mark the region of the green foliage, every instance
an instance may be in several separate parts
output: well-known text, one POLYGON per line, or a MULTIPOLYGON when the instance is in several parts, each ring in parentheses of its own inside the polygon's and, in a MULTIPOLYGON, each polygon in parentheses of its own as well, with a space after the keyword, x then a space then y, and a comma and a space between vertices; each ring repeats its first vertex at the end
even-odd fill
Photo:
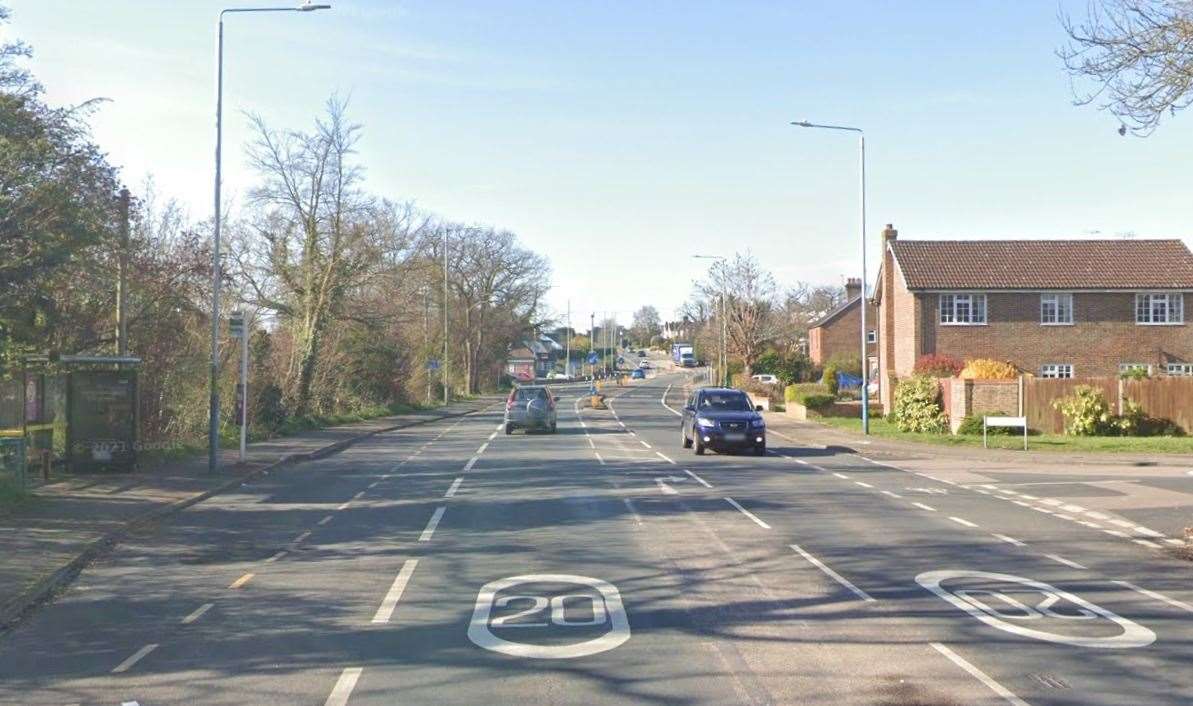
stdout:
POLYGON ((800 353, 793 353, 784 355, 774 350, 768 350, 756 359, 752 369, 755 374, 773 374, 785 385, 810 379, 812 367, 810 360, 800 353))
POLYGON ((964 368, 960 371, 959 376, 966 379, 993 380, 1014 380, 1018 378, 1019 372, 1014 366, 1006 362, 989 359, 974 359, 967 362, 964 368))
POLYGON ((819 383, 800 383, 787 386, 784 390, 785 401, 799 404, 812 409, 820 408, 830 405, 835 401, 835 397, 829 390, 827 386, 819 383))
POLYGON ((861 376, 861 364, 859 358, 844 356, 834 356, 825 363, 821 382, 828 387, 832 395, 838 395, 838 387, 837 372, 855 376, 861 376))
POLYGON ((1103 393, 1100 389, 1085 385, 1075 387, 1074 394, 1053 401, 1053 407, 1061 412, 1065 421, 1064 426, 1066 435, 1089 436, 1106 434, 1115 430, 1115 420, 1103 393))
POLYGON ((919 357, 914 367, 914 373, 918 375, 926 375, 939 378, 955 377, 960 373, 964 366, 961 360, 948 355, 938 354, 927 354, 919 357))
MULTIPOLYGON (((983 416, 1012 416, 999 410, 985 415, 964 417, 958 429, 958 434, 979 435, 983 435, 983 416)), ((1010 427, 993 427, 986 430, 987 435, 1005 435, 1018 434, 1020 431, 1010 427)))
POLYGON ((912 377, 902 381, 895 390, 895 399, 893 407, 893 416, 896 427, 903 432, 942 433, 947 429, 948 420, 939 403, 939 384, 936 378, 922 375, 912 377))
POLYGON ((1145 380, 1150 378, 1150 374, 1147 367, 1133 367, 1121 371, 1119 375, 1120 379, 1129 380, 1145 380))
POLYGON ((821 384, 829 391, 829 394, 836 395, 839 388, 839 382, 837 378, 838 369, 836 363, 830 361, 824 365, 821 384))

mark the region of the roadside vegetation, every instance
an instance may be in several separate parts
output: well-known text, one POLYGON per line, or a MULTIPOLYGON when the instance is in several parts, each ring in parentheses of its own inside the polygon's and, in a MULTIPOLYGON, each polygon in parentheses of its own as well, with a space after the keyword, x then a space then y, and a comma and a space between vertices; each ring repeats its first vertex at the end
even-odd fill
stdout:
MULTIPOLYGON (((352 122, 346 101, 332 97, 306 127, 274 125, 248 111, 252 137, 244 152, 256 180, 224 218, 221 322, 235 310, 243 310, 250 334, 248 411, 254 439, 405 410, 443 398, 442 374, 457 398, 499 386, 507 350, 545 322, 543 298, 550 286, 550 265, 504 228, 455 221, 417 208, 406 198, 370 192, 364 173, 363 126, 352 122)), ((0 40, 0 291, 0 385, 17 386, 25 357, 117 354, 117 283, 122 277, 127 289, 127 354, 139 359, 140 439, 161 456, 184 454, 203 444, 208 418, 212 277, 212 220, 192 214, 148 180, 123 198, 123 177, 89 133, 89 117, 99 103, 54 107, 25 66, 33 51, 23 42, 0 40)), ((238 347, 221 325, 221 437, 234 438, 238 347)), ((0 419, 17 419, 21 412, 10 408, 0 419)), ((0 25, 10 13, 0 4, 0 25)))

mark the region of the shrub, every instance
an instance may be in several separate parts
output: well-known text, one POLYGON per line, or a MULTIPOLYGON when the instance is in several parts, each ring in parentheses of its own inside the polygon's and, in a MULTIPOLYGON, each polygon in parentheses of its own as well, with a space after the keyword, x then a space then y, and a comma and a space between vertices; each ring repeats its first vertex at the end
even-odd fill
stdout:
POLYGON ((1150 375, 1149 371, 1147 367, 1132 367, 1121 371, 1119 375, 1120 378, 1126 380, 1142 380, 1149 379, 1150 375))
POLYGON ((893 412, 894 423, 901 432, 943 433, 947 428, 947 417, 943 412, 939 403, 939 384, 937 379, 929 376, 919 375, 901 381, 895 390, 895 398, 893 412))
MULTIPOLYGON (((1001 411, 997 411, 986 415, 976 416, 968 416, 964 417, 958 429, 958 434, 969 435, 981 435, 983 432, 983 416, 1011 416, 1001 411)), ((1014 429, 1009 427, 993 427, 986 430, 988 435, 1010 435, 1018 432, 1014 429)))
POLYGON ((974 359, 968 361, 958 375, 966 379, 993 380, 1016 380, 1020 372, 1011 364, 991 359, 974 359))
POLYGON ((824 394, 809 394, 803 397, 801 404, 810 409, 818 409, 829 406, 835 402, 835 396, 826 393, 824 394))
POLYGON ((821 384, 826 387, 830 394, 836 395, 838 391, 839 382, 837 378, 838 367, 835 363, 830 361, 824 365, 821 384))
POLYGON ((1092 436, 1115 431, 1115 420, 1103 393, 1100 389, 1080 384, 1074 390, 1074 394, 1053 401, 1053 407, 1061 412, 1065 420, 1064 428, 1066 434, 1077 436, 1092 436))
POLYGON ((955 377, 960 373, 964 366, 961 360, 948 355, 936 354, 920 355, 914 367, 914 373, 918 375, 925 375, 938 378, 955 377))

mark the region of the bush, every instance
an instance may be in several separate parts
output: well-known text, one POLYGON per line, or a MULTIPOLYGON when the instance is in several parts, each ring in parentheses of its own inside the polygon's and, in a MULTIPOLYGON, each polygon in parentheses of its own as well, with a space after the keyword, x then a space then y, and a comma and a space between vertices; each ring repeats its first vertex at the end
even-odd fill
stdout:
POLYGON ((1150 378, 1149 368, 1145 367, 1131 367, 1120 372, 1119 377, 1125 380, 1145 380, 1150 378))
POLYGON ((948 355, 938 354, 926 354, 919 357, 913 369, 915 375, 924 375, 939 378, 955 377, 960 373, 964 366, 961 360, 948 355))
POLYGON ((1020 372, 1011 364, 991 359, 974 359, 967 362, 959 374, 960 378, 984 380, 1013 380, 1018 378, 1020 372))
POLYGON ((821 384, 828 390, 829 394, 836 395, 838 391, 839 383, 837 376, 838 368, 834 362, 829 362, 824 365, 821 384))
POLYGON ((1110 411, 1109 405, 1100 389, 1085 385, 1075 387, 1074 394, 1053 401, 1053 407, 1061 412, 1065 420, 1064 428, 1066 434, 1077 436, 1093 436, 1117 431, 1114 416, 1110 411))
MULTIPOLYGON (((958 429, 958 434, 967 435, 981 435, 983 432, 983 416, 1013 416, 1001 411, 997 411, 986 415, 978 416, 968 416, 964 417, 958 429)), ((1010 435, 1014 433, 1019 433, 1015 429, 1008 427, 993 427, 986 430, 987 435, 1010 435)))
POLYGON ((829 406, 835 402, 835 396, 826 393, 824 394, 807 394, 799 403, 810 409, 818 409, 829 406))
POLYGON ((785 401, 793 401, 803 404, 803 400, 810 395, 831 395, 827 386, 820 383, 799 383, 790 385, 785 388, 784 395, 785 401))
POLYGON ((895 390, 895 398, 893 408, 893 417, 896 427, 903 432, 942 433, 948 428, 948 420, 939 403, 939 384, 936 378, 920 375, 901 381, 895 390))
POLYGON ((798 352, 784 355, 775 350, 769 350, 758 357, 751 369, 757 374, 772 374, 777 376, 783 384, 788 384, 802 381, 810 378, 812 371, 811 363, 804 355, 798 352))

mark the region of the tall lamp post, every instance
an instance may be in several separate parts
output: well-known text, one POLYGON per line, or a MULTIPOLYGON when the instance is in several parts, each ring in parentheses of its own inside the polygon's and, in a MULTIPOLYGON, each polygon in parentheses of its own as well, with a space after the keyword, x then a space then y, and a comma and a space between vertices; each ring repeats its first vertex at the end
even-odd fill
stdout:
POLYGON ((220 319, 220 297, 221 271, 220 254, 221 232, 221 173, 224 16, 231 13, 290 12, 308 12, 317 10, 330 9, 330 5, 307 3, 299 6, 247 8, 228 8, 219 12, 217 48, 217 87, 213 241, 212 258, 212 284, 210 386, 209 432, 209 471, 215 473, 218 469, 220 402, 218 387, 219 357, 218 342, 220 319))
MULTIPOLYGON (((719 287, 718 290, 721 325, 720 337, 718 354, 719 384, 728 386, 727 361, 727 314, 723 287, 719 287)), ((710 259, 723 263, 728 259, 722 256, 698 254, 691 256, 695 259, 710 259)))
POLYGON ((862 434, 869 434, 869 362, 867 354, 866 291, 867 283, 866 234, 865 146, 864 133, 862 129, 854 127, 811 123, 807 121, 793 121, 791 125, 806 128, 825 129, 857 133, 858 139, 860 203, 861 273, 862 289, 862 299, 860 303, 860 311, 861 331, 860 335, 861 349, 862 388, 861 392, 862 408, 862 434))

